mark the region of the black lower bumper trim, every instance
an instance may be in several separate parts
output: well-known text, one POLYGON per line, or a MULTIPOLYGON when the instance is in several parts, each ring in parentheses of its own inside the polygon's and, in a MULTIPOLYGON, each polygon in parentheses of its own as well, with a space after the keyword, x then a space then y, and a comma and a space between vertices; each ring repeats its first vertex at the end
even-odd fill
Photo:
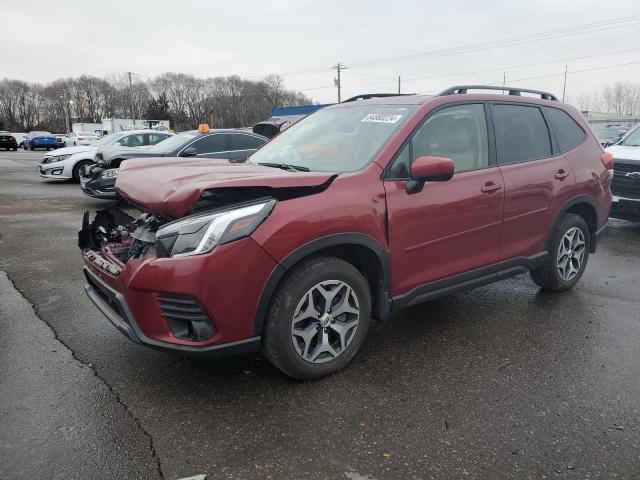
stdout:
POLYGON ((640 199, 630 199, 622 197, 619 197, 617 201, 612 203, 612 205, 609 216, 613 218, 616 218, 633 221, 640 221, 640 199))
POLYGON ((253 337, 243 340, 217 345, 201 347, 180 345, 157 341, 146 336, 139 328, 122 294, 114 290, 107 285, 88 268, 84 266, 84 273, 87 280, 85 291, 95 305, 116 328, 133 342, 168 352, 190 356, 214 357, 235 355, 259 351, 261 346, 261 336, 253 337), (120 314, 110 305, 115 304, 120 314))

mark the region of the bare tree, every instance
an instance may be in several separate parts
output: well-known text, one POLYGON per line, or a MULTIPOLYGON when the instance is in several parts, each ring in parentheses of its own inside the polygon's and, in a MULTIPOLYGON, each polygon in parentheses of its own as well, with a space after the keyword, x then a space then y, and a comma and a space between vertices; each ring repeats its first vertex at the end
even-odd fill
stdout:
POLYGON ((602 95, 605 107, 608 112, 618 115, 633 115, 638 113, 638 108, 640 105, 640 85, 628 83, 617 82, 612 86, 606 87, 603 91, 602 95))
POLYGON ((194 128, 197 124, 209 121, 213 117, 214 127, 233 127, 250 126, 258 121, 269 117, 274 107, 308 104, 312 101, 299 92, 287 90, 281 77, 270 75, 259 81, 253 81, 234 76, 201 79, 193 75, 168 72, 148 81, 134 81, 130 86, 127 74, 115 74, 102 78, 86 75, 76 78, 58 79, 46 85, 28 83, 18 80, 0 80, 0 121, 12 130, 27 130, 36 126, 54 131, 66 131, 69 122, 99 122, 103 118, 140 118, 147 112, 160 112, 162 116, 171 118, 173 128, 180 130, 194 128))

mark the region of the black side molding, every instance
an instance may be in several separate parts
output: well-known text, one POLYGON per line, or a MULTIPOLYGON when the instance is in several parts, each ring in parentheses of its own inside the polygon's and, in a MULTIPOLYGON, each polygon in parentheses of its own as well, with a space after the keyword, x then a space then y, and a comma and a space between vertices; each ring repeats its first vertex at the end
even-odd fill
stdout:
POLYGON ((499 281, 524 273, 544 265, 548 257, 548 252, 545 251, 530 257, 519 257, 503 262, 487 266, 415 287, 409 292, 392 298, 392 310, 396 310, 467 290, 499 281))

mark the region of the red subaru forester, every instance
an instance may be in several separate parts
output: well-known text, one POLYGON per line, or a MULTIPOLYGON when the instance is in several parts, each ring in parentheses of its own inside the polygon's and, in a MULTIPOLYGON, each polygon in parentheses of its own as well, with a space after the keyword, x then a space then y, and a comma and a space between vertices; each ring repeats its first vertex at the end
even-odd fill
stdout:
POLYGON ((207 159, 169 158, 130 160, 121 167, 116 187, 126 201, 85 218, 78 239, 85 260, 86 292, 108 319, 134 342, 179 353, 211 355, 261 350, 274 365, 293 378, 308 379, 327 375, 346 365, 364 342, 372 318, 383 319, 397 309, 530 271, 534 282, 546 291, 566 291, 580 279, 606 223, 611 203, 610 180, 613 158, 604 152, 578 111, 545 92, 511 88, 497 94, 469 92, 496 88, 473 86, 451 88, 436 96, 397 96, 351 101, 320 109, 271 140, 242 164, 207 159))

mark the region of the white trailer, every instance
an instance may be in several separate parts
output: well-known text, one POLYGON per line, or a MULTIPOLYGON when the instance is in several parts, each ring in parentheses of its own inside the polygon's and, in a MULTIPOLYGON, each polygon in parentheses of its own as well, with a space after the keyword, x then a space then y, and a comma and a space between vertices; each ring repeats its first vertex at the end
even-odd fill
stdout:
POLYGON ((111 133, 129 130, 140 129, 151 129, 168 130, 170 126, 169 120, 158 120, 136 119, 121 119, 114 118, 110 119, 102 119, 102 130, 107 133, 111 133))
POLYGON ((102 134, 103 132, 103 123, 72 123, 72 132, 77 133, 81 133, 86 132, 102 134))

